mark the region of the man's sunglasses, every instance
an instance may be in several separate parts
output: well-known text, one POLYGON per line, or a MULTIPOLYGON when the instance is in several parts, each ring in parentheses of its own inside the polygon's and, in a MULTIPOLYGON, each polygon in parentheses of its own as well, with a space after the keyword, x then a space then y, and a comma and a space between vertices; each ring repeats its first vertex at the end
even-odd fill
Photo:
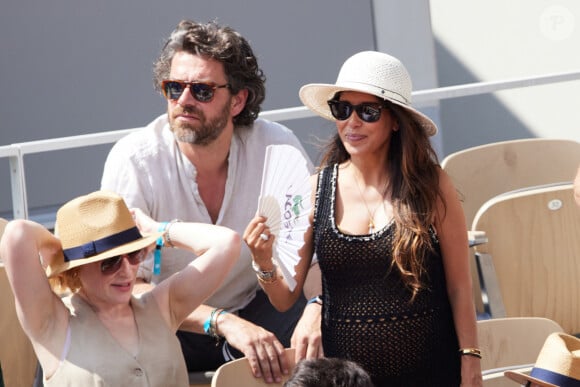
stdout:
POLYGON ((379 120, 381 115, 381 110, 387 106, 377 103, 362 103, 357 105, 353 105, 347 101, 331 100, 326 101, 334 118, 341 121, 348 119, 355 110, 360 119, 365 122, 371 123, 379 120))
POLYGON ((216 89, 223 88, 230 88, 230 84, 218 85, 211 83, 191 82, 187 82, 175 80, 163 80, 161 87, 162 91, 165 97, 170 100, 178 100, 181 96, 186 88, 189 88, 190 93, 197 101, 206 103, 211 101, 213 99, 216 89))
POLYGON ((106 259, 102 261, 100 266, 102 274, 107 275, 112 274, 118 271, 122 264, 123 258, 127 257, 128 262, 132 265, 137 265, 144 261, 147 253, 147 249, 140 249, 140 250, 106 259))

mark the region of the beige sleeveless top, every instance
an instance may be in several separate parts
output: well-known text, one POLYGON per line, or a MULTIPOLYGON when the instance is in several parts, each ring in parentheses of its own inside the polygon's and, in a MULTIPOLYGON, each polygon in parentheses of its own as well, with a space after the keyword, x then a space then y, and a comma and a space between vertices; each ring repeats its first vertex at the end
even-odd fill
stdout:
POLYGON ((189 386, 188 377, 180 345, 176 336, 169 328, 163 319, 154 299, 149 293, 140 298, 132 297, 131 303, 139 333, 140 350, 135 358, 118 344, 87 303, 77 294, 64 300, 70 311, 70 346, 68 352, 53 376, 43 382, 45 386, 81 386, 85 387, 96 386, 121 386, 125 387, 138 386, 189 386))

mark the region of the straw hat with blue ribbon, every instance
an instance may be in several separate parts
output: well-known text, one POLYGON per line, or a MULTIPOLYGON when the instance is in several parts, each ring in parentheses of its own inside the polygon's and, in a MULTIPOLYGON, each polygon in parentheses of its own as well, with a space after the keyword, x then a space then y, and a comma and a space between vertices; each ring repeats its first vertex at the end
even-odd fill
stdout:
POLYGON ((148 235, 142 235, 136 226, 133 218, 123 199, 117 194, 107 191, 98 191, 74 199, 66 203, 58 210, 56 219, 55 232, 61 242, 63 250, 63 255, 57 258, 47 267, 46 272, 49 277, 55 276, 70 269, 116 256, 130 253, 151 245, 164 233, 158 232, 148 235))
POLYGON ((529 375, 520 372, 512 371, 506 371, 504 375, 524 386, 529 382, 542 386, 549 387, 580 387, 580 339, 564 333, 552 333, 546 340, 539 354, 536 362, 529 375))

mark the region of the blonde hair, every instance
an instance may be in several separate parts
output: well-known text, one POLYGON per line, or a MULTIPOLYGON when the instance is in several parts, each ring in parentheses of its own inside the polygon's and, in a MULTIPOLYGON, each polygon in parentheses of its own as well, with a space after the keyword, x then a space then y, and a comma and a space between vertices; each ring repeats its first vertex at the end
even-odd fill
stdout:
POLYGON ((76 267, 69 270, 63 272, 54 277, 49 278, 49 283, 53 291, 59 295, 64 294, 71 292, 74 293, 78 292, 81 288, 81 283, 79 275, 80 267, 76 267))

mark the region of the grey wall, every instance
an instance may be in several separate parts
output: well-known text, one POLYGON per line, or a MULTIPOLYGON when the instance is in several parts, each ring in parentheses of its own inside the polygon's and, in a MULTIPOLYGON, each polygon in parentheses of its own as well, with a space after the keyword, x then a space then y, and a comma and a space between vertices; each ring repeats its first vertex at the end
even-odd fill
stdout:
MULTIPOLYGON (((216 20, 233 27, 249 39, 267 76, 267 96, 263 109, 268 110, 300 105, 297 93, 302 84, 310 82, 334 82, 338 70, 344 59, 359 50, 374 49, 373 27, 370 1, 331 0, 308 1, 224 0, 201 1, 171 0, 161 2, 138 0, 90 2, 22 0, 3 3, 0 15, 0 97, 0 145, 21 142, 143 126, 165 109, 165 102, 152 88, 151 67, 164 39, 181 19, 188 18, 200 21, 216 20)), ((25 156, 29 205, 34 216, 34 209, 58 205, 71 198, 98 188, 103 164, 110 145, 100 145, 95 147, 25 156)), ((334 130, 332 124, 316 118, 287 122, 300 137, 314 158, 318 155, 312 136, 325 137, 334 130)), ((7 159, 0 160, 0 214, 11 215, 11 199, 7 159)))
MULTIPOLYGON (((22 0, 10 0, 0 8, 0 103, 0 145, 143 126, 165 110, 165 101, 152 89, 151 66, 164 40, 180 19, 187 18, 202 21, 216 20, 235 28, 250 40, 268 78, 264 110, 300 106, 297 91, 301 85, 311 82, 333 82, 343 60, 359 50, 378 49, 391 53, 403 60, 412 75, 416 90, 480 81, 492 81, 576 70, 580 69, 580 3, 576 0, 479 0, 406 0, 292 0, 218 0, 206 1, 168 0, 163 2, 140 0, 89 2, 22 0)), ((455 151, 490 142, 516 138, 549 137, 580 139, 580 111, 577 107, 580 81, 564 83, 448 100, 420 108, 440 125, 440 134, 433 140, 440 157, 455 151)), ((98 188, 104 160, 111 144, 94 147, 32 155, 25 157, 29 204, 33 217, 36 210, 54 207, 73 197, 98 188)), ((319 153, 316 144, 334 131, 333 123, 317 118, 288 121, 316 163, 319 153)), ((0 216, 10 216, 12 207, 7 159, 0 159, 0 216)))
MULTIPOLYGON (((431 17, 435 41, 438 76, 440 86, 448 86, 481 81, 497 81, 576 71, 580 70, 580 2, 576 0, 430 0, 431 17)), ((578 96, 580 92, 580 80, 563 83, 503 91, 495 93, 441 101, 440 110, 445 149, 447 153, 490 142, 535 137, 572 139, 580 142, 580 110, 578 106, 578 96)))
MULTIPOLYGON (((408 0, 403 2, 399 0, 373 0, 375 28, 375 37, 377 44, 377 50, 389 53, 400 59, 404 63, 412 78, 414 90, 434 89, 438 87, 437 70, 434 39, 431 26, 430 6, 423 0, 408 0)), ((440 127, 441 125, 438 100, 416 107, 428 116, 440 127)), ((442 133, 440 132, 430 140, 439 156, 443 157, 442 133)))

